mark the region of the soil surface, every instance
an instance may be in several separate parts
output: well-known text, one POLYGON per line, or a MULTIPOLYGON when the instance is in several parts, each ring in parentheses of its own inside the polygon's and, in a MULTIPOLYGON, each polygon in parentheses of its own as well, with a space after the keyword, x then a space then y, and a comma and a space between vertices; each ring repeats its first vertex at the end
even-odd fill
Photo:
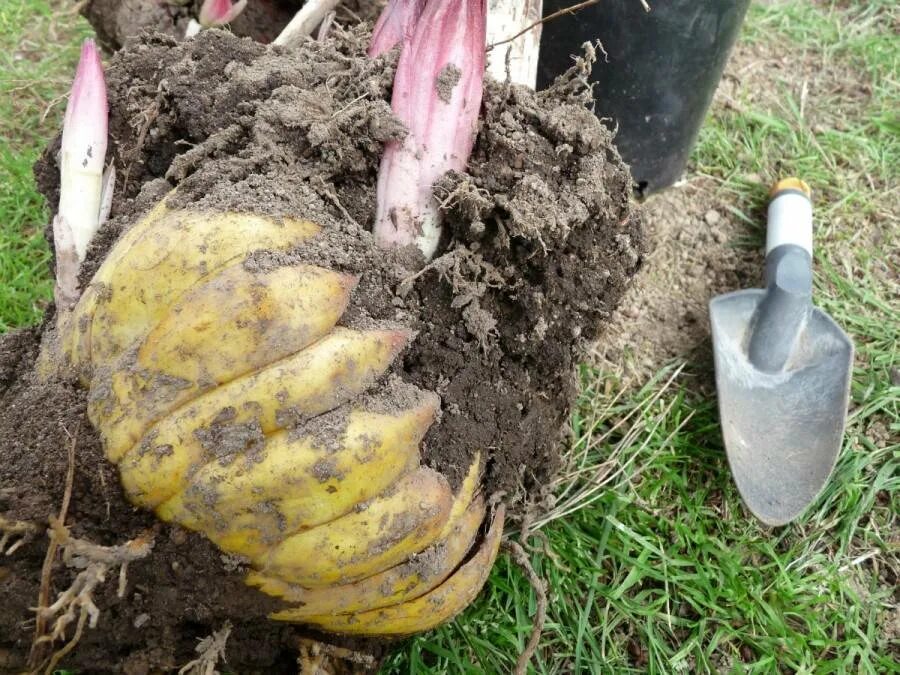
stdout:
MULTIPOLYGON (((583 62, 543 94, 490 81, 486 87, 482 124, 468 173, 446 175, 434 189, 445 210, 446 235, 436 259, 423 269, 418 251, 377 251, 369 231, 373 221, 377 169, 384 142, 405 133, 388 106, 396 52, 374 60, 366 59, 367 28, 334 28, 328 40, 288 51, 211 30, 184 44, 162 34, 134 42, 113 58, 107 71, 111 107, 109 148, 120 173, 111 219, 92 245, 81 279, 86 284, 116 238, 173 187, 179 187, 173 202, 195 209, 231 209, 314 219, 325 232, 291 253, 258 253, 246 265, 287 265, 304 260, 361 276, 342 324, 400 323, 418 333, 389 376, 440 395, 442 415, 426 437, 422 460, 457 485, 476 451, 486 457, 484 491, 503 494, 515 513, 523 513, 526 495, 537 493, 559 463, 560 437, 578 387, 574 371, 609 318, 645 253, 641 222, 629 202, 630 178, 612 145, 610 134, 590 111, 583 62)), ((295 672, 299 629, 264 619, 279 603, 243 585, 243 567, 197 535, 162 524, 125 501, 114 467, 106 461, 85 414, 86 392, 73 382, 38 383, 33 368, 38 339, 52 339, 50 330, 13 333, 0 339, 0 448, 0 515, 43 526, 64 500, 69 448, 75 445, 74 482, 66 522, 73 536, 101 545, 117 545, 140 536, 154 536, 152 554, 130 564, 122 598, 112 578, 93 595, 101 616, 61 665, 86 672, 147 672, 180 667, 195 658, 196 641, 232 624, 225 652, 229 669, 238 672, 295 672)), ((41 568, 47 548, 46 533, 36 533, 0 566, 0 670, 21 670, 31 644, 41 568)), ((52 205, 58 200, 55 141, 36 168, 39 184, 52 205)), ((58 562, 52 568, 50 599, 68 587, 77 571, 58 562)), ((376 661, 384 647, 376 641, 352 644, 376 661)))
MULTIPOLYGON (((703 387, 711 386, 713 367, 707 302, 714 296, 734 290, 761 286, 764 260, 761 248, 754 245, 756 236, 747 231, 747 225, 727 209, 713 180, 698 177, 649 198, 641 208, 650 244, 645 267, 615 312, 602 341, 595 348, 598 364, 605 364, 640 386, 665 364, 679 359, 690 361, 694 374, 702 374, 703 387)), ((758 222, 765 223, 765 215, 760 213, 758 222)))

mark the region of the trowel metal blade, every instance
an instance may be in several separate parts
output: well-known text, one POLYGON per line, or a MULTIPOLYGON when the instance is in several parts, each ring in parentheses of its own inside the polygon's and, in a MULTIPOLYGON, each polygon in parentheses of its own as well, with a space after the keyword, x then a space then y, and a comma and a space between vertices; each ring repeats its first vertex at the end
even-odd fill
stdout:
POLYGON ((710 308, 719 410, 729 465, 742 498, 749 509, 763 523, 773 526, 786 524, 801 514, 823 489, 832 471, 841 448, 848 401, 853 355, 853 342, 828 315, 817 309, 812 310, 791 358, 780 373, 766 373, 758 370, 747 360, 746 345, 755 311, 766 291, 754 289, 735 292, 713 298, 710 308))

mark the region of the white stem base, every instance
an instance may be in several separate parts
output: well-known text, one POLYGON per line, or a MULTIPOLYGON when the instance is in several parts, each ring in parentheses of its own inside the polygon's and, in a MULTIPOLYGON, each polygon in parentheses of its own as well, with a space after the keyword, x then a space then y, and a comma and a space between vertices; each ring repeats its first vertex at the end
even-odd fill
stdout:
MULTIPOLYGON (((507 59, 509 80, 532 88, 536 88, 538 61, 542 26, 538 25, 510 42, 496 46, 488 52, 488 72, 496 79, 504 82, 507 78, 507 59)), ((491 45, 507 39, 540 20, 542 15, 543 0, 488 0, 487 32, 487 44, 491 45)))
POLYGON ((79 262, 84 260, 89 245, 100 225, 99 218, 101 207, 103 188, 102 172, 82 171, 78 168, 72 169, 70 163, 68 167, 64 166, 61 175, 60 199, 58 213, 71 232, 71 242, 77 254, 79 262))
POLYGON ((195 36, 202 30, 202 26, 197 20, 192 18, 189 22, 186 29, 185 35, 185 39, 191 38, 195 36))
POLYGON ((54 296, 58 314, 58 321, 69 312, 78 300, 79 296, 77 279, 81 261, 76 249, 72 228, 61 214, 57 214, 52 223, 53 231, 56 262, 54 296))
POLYGON ((284 46, 289 45, 305 37, 310 36, 330 12, 339 4, 340 0, 308 0, 273 42, 273 44, 284 46))

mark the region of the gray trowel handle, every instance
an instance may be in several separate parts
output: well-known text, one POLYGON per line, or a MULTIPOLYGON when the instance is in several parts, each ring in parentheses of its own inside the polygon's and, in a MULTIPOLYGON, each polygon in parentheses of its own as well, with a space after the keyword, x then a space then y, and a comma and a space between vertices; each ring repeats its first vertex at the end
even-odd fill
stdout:
POLYGON ((783 370, 807 321, 812 304, 812 207, 809 188, 803 181, 793 178, 781 181, 773 188, 768 213, 766 248, 766 295, 760 304, 751 326, 748 353, 749 361, 761 371, 773 373, 783 370))

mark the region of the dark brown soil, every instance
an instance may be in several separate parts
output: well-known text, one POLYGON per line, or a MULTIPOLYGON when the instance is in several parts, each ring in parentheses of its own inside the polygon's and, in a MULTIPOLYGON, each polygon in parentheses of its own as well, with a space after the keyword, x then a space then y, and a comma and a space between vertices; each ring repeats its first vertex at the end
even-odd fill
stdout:
MULTIPOLYGON (((444 205, 447 234, 437 259, 423 270, 417 251, 378 252, 368 231, 372 224, 377 166, 384 142, 403 133, 388 106, 395 54, 373 61, 365 58, 366 29, 336 30, 328 41, 287 52, 214 30, 180 45, 164 35, 142 40, 119 52, 108 68, 111 146, 120 176, 111 220, 92 247, 82 278, 86 282, 119 234, 174 185, 181 205, 196 208, 227 208, 312 218, 326 227, 323 235, 290 254, 257 254, 247 265, 281 265, 304 259, 362 276, 343 323, 398 322, 417 330, 417 338, 394 368, 395 377, 441 395, 442 418, 426 436, 424 461, 457 484, 475 451, 487 456, 485 491, 505 493, 507 502, 521 513, 526 495, 536 493, 558 465, 561 434, 578 387, 574 369, 598 335, 641 262, 644 246, 641 224, 629 203, 630 181, 607 132, 587 107, 590 99, 578 70, 543 94, 495 83, 487 84, 482 127, 468 173, 447 175, 434 190, 444 205)), ((228 669, 238 672, 296 672, 295 652, 300 628, 276 625, 263 618, 277 603, 243 586, 241 566, 198 536, 160 524, 128 504, 85 416, 85 392, 69 382, 39 384, 32 375, 37 331, 0 338, 0 501, 3 517, 45 524, 62 502, 70 437, 77 437, 74 490, 67 522, 74 535, 104 545, 119 544, 155 527, 156 544, 149 558, 130 564, 125 597, 116 598, 114 579, 96 597, 102 618, 62 664, 86 672, 145 672, 182 666, 193 658, 196 642, 231 621, 234 626, 227 644, 228 669)), ((0 576, 0 652, 16 671, 28 653, 46 539, 42 534, 4 561, 0 576)), ((35 168, 39 183, 51 204, 58 198, 53 148, 35 168)), ((52 597, 68 585, 74 573, 60 564, 54 567, 52 597)), ((379 647, 372 641, 361 648, 377 655, 379 647)))

